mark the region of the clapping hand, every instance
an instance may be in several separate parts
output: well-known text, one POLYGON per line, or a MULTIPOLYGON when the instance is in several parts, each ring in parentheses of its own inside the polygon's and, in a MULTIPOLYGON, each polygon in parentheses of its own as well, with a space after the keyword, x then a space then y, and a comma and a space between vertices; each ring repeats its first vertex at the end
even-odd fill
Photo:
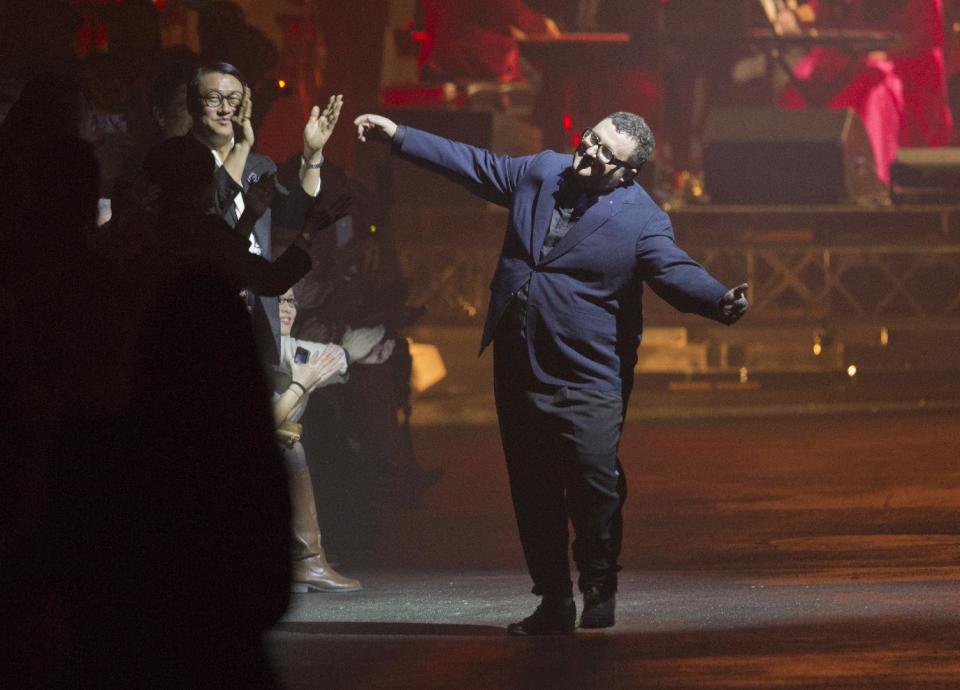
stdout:
POLYGON ((245 146, 252 149, 255 140, 253 128, 251 123, 252 107, 252 94, 249 87, 244 87, 243 98, 240 105, 235 111, 231 119, 234 126, 234 146, 245 146))
POLYGON ((343 102, 343 96, 338 94, 331 97, 321 114, 319 106, 313 106, 310 115, 303 132, 304 151, 303 156, 305 160, 310 161, 313 155, 321 151, 331 136, 339 117, 343 102))
POLYGON ((306 392, 310 392, 314 389, 334 376, 343 368, 344 358, 342 349, 338 346, 330 344, 321 350, 315 351, 306 363, 291 362, 291 375, 292 381, 303 387, 306 392))

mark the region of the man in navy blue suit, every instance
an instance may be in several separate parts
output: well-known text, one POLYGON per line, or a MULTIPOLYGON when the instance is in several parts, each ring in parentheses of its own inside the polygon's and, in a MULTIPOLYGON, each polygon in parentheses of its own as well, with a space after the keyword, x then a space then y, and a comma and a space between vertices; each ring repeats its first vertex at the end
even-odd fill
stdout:
POLYGON ((495 276, 480 350, 494 342, 494 387, 502 440, 523 551, 540 604, 532 615, 507 627, 508 634, 520 636, 571 633, 577 625, 568 560, 568 518, 576 532, 572 550, 584 599, 580 626, 587 629, 613 626, 626 484, 617 452, 642 331, 642 283, 676 308, 731 325, 747 311, 746 283, 728 290, 676 245, 670 220, 634 179, 655 148, 652 133, 642 117, 617 111, 586 131, 573 156, 550 151, 519 158, 504 156, 399 125, 379 115, 365 114, 355 120, 361 142, 371 137, 390 141, 395 154, 431 169, 511 211, 495 276))

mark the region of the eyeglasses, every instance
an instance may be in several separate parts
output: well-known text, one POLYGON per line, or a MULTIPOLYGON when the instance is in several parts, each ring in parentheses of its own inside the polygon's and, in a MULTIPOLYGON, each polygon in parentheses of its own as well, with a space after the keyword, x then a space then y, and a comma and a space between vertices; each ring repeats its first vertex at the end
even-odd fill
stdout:
POLYGON ((591 128, 586 128, 581 135, 581 140, 576 151, 582 155, 592 148, 598 147, 596 158, 605 165, 613 164, 617 167, 632 167, 629 162, 616 158, 613 153, 607 146, 603 144, 599 138, 591 128))
POLYGON ((239 92, 232 92, 228 94, 223 94, 217 91, 209 91, 201 96, 201 100, 207 107, 214 108, 219 108, 225 102, 235 109, 239 107, 243 100, 243 93, 239 92))
POLYGON ((282 306, 286 305, 287 306, 295 309, 297 306, 297 302, 296 298, 288 297, 279 297, 278 300, 279 305, 282 306))

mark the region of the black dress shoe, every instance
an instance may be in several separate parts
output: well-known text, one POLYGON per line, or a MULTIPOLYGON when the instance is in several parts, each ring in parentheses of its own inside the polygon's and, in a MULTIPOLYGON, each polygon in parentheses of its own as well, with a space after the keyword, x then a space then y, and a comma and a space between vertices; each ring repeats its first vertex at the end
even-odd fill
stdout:
POLYGON ((615 610, 616 596, 614 591, 605 591, 596 587, 592 587, 583 593, 583 609, 579 627, 587 629, 595 629, 612 627, 615 623, 615 610))
POLYGON ((540 604, 533 614, 519 622, 507 625, 507 633, 512 636, 533 636, 570 634, 576 629, 576 606, 572 597, 557 598, 544 596, 540 604))

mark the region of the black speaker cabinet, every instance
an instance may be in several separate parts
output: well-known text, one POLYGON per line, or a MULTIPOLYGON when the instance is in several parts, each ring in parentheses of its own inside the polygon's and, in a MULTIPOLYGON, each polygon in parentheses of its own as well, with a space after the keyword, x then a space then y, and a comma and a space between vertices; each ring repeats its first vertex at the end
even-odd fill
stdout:
POLYGON ((708 117, 704 135, 704 183, 712 202, 724 204, 824 204, 872 201, 886 194, 876 175, 871 146, 861 120, 852 110, 822 110, 788 111, 769 108, 736 108, 715 108, 708 117))
POLYGON ((895 161, 891 167, 891 176, 892 198, 895 203, 944 203, 955 204, 960 203, 960 147, 945 147, 941 148, 904 148, 899 150, 895 161))

